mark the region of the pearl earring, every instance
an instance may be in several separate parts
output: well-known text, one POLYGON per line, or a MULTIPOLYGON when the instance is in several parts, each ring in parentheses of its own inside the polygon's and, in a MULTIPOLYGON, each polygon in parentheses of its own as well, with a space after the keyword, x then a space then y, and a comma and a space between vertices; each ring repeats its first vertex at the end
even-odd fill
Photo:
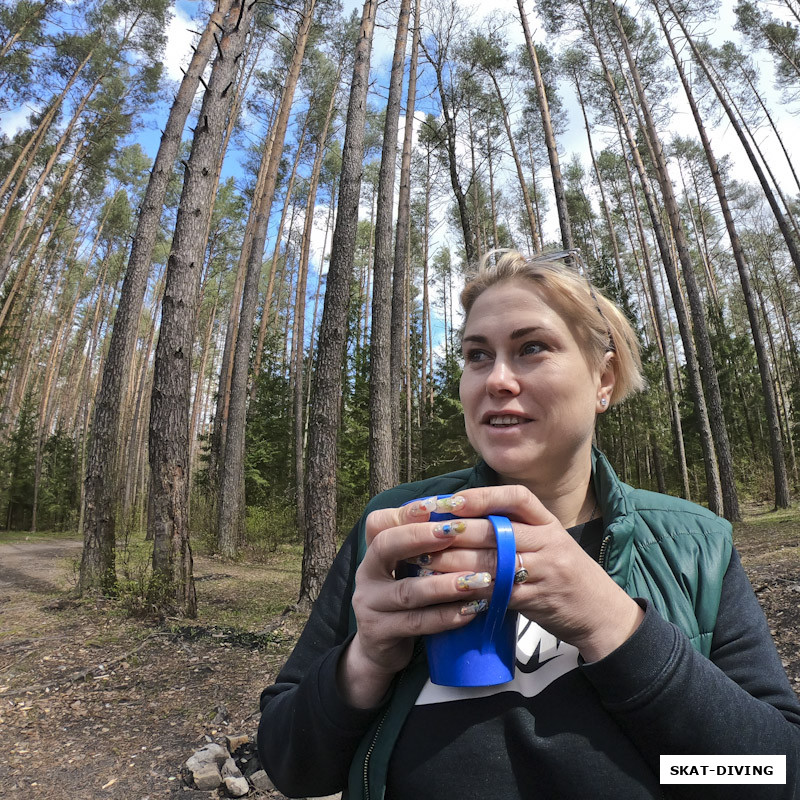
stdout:
POLYGON ((601 406, 606 407, 608 403, 608 400, 605 398, 601 398, 600 401, 601 406))

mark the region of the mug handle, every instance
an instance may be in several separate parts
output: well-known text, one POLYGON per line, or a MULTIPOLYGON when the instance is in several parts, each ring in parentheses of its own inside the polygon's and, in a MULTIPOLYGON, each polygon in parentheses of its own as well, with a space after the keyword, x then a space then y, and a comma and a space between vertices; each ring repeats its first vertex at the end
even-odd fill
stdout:
POLYGON ((514 532, 510 520, 506 517, 494 515, 488 515, 488 519, 494 528, 497 545, 497 567, 495 576, 494 587, 484 623, 483 652, 494 649, 494 638, 498 628, 502 625, 511 595, 516 564, 516 548, 514 532))

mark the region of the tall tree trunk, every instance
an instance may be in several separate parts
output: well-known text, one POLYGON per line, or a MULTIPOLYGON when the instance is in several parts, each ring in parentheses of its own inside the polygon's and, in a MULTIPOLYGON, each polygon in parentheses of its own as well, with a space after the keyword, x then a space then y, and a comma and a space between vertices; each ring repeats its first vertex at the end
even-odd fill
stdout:
MULTIPOLYGON (((33 236, 24 259, 18 267, 14 282, 8 289, 3 307, 0 311, 0 328, 1 330, 17 296, 24 284, 31 266, 34 262, 38 253, 40 243, 48 229, 48 225, 85 154, 83 150, 88 141, 84 138, 79 144, 75 151, 44 209, 41 221, 31 230, 33 236)), ((61 220, 66 214, 66 207, 62 207, 57 219, 50 232, 50 239, 58 229, 61 220)))
POLYGON ((780 146, 793 177, 799 192, 800 190, 800 180, 794 166, 793 162, 775 122, 772 115, 762 97, 761 93, 751 79, 747 71, 740 64, 740 71, 748 86, 752 94, 756 99, 760 106, 780 146))
POLYGON ((221 146, 233 94, 229 91, 235 79, 251 17, 252 6, 238 5, 233 7, 227 19, 200 112, 185 177, 167 269, 160 330, 155 359, 149 430, 151 488, 148 512, 148 529, 154 540, 151 601, 162 607, 176 607, 189 617, 197 614, 189 539, 188 512, 190 482, 189 463, 189 422, 192 358, 198 288, 205 251, 205 240, 218 159, 223 157, 221 146))
MULTIPOLYGON (((302 239, 299 272, 296 293, 293 333, 294 364, 293 369, 293 393, 294 457, 297 512, 297 522, 300 534, 304 537, 305 511, 305 498, 303 489, 305 484, 305 385, 304 381, 306 293, 316 198, 330 124, 334 115, 337 90, 343 62, 339 63, 339 71, 333 84, 325 121, 318 137, 315 156, 310 177, 302 239)), ((311 352, 313 348, 309 348, 309 364, 311 352)))
POLYGON ((573 240, 568 209, 564 189, 555 137, 543 79, 541 73, 524 6, 524 0, 517 0, 518 7, 528 52, 533 68, 534 80, 551 171, 563 247, 568 250, 574 249, 573 240))
MULTIPOLYGON (((386 111, 379 176, 376 221, 370 349, 369 415, 369 461, 370 467, 369 492, 372 497, 398 483, 399 441, 394 448, 397 428, 393 427, 392 377, 391 367, 392 273, 392 227, 398 130, 410 11, 410 0, 402 0, 399 12, 386 111)), ((404 257, 400 246, 400 258, 404 257)), ((402 282, 399 288, 402 297, 402 282)))
MULTIPOLYGON (((410 229, 410 205, 411 157, 414 115, 415 111, 420 29, 420 0, 415 0, 411 56, 410 60, 400 178, 392 286, 391 313, 391 353, 390 376, 402 375, 404 358, 404 333, 406 320, 410 319, 410 310, 406 301, 406 287, 409 264, 407 247, 410 229)), ((400 408, 401 392, 391 391, 390 398, 392 405, 392 426, 394 431, 400 431, 400 408)), ((400 442, 393 436, 395 444, 394 463, 398 467, 400 442)), ((410 396, 410 382, 406 387, 407 400, 410 396)))
POLYGON ((183 131, 201 77, 215 45, 214 30, 224 19, 232 0, 218 0, 218 4, 201 36, 170 111, 144 196, 112 330, 111 339, 94 411, 85 482, 84 544, 79 579, 79 591, 111 591, 115 583, 115 529, 118 441, 122 400, 128 389, 130 366, 137 338, 139 322, 168 183, 180 145, 183 131))
POLYGON ((290 201, 292 197, 298 168, 305 143, 305 136, 309 120, 307 114, 298 140, 297 152, 287 186, 286 194, 276 235, 275 246, 270 264, 270 271, 268 284, 263 305, 252 372, 253 378, 250 401, 251 406, 257 395, 257 379, 260 373, 261 363, 263 356, 263 347, 270 318, 270 312, 275 280, 280 253, 280 249, 287 213, 292 205, 290 201))
POLYGON ((142 469, 140 465, 146 460, 145 450, 146 442, 143 430, 147 423, 146 418, 147 414, 145 389, 151 376, 150 358, 155 340, 157 310, 161 300, 163 281, 159 278, 153 301, 150 326, 146 345, 141 355, 133 394, 135 398, 126 449, 127 455, 127 467, 120 479, 120 485, 124 487, 122 511, 124 519, 133 525, 133 510, 136 500, 136 489, 139 482, 138 477, 142 469))
POLYGON ((189 439, 190 443, 190 456, 189 460, 190 470, 194 471, 198 422, 202 403, 203 383, 209 351, 220 298, 220 292, 221 276, 217 283, 217 288, 205 333, 193 396, 189 439))
POLYGON ((231 383, 231 396, 220 483, 218 534, 218 547, 223 556, 232 557, 237 554, 239 545, 244 539, 245 506, 244 487, 244 454, 248 377, 253 330, 267 229, 276 185, 288 120, 310 30, 316 0, 305 0, 296 38, 290 67, 285 82, 277 117, 265 180, 264 191, 259 203, 245 279, 238 334, 235 347, 231 383))
POLYGON ((423 276, 423 299, 421 344, 422 356, 421 393, 421 413, 424 426, 429 411, 428 388, 428 380, 429 374, 432 382, 433 373, 432 364, 432 348, 429 343, 431 338, 430 327, 429 261, 430 223, 431 167, 431 151, 429 147, 426 152, 426 162, 424 195, 425 201, 423 224, 422 258, 423 276), (429 358, 431 366, 428 370, 429 358))
POLYGON ((370 59, 378 0, 365 0, 355 53, 343 151, 337 214, 327 281, 309 416, 308 471, 305 489, 306 505, 305 537, 299 602, 306 607, 316 599, 335 556, 337 544, 337 440, 341 415, 342 371, 347 339, 347 322, 356 238, 364 149, 364 138, 370 59))

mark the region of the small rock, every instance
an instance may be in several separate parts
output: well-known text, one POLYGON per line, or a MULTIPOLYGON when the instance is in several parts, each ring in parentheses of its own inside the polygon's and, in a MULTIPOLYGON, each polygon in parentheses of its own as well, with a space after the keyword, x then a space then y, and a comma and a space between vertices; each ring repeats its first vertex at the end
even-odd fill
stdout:
POLYGON ((228 735, 225 738, 228 749, 231 754, 233 754, 242 747, 250 742, 249 736, 245 735, 240 735, 232 736, 228 735))
POLYGON ((209 743, 194 753, 186 762, 186 768, 193 772, 196 767, 212 764, 217 768, 221 767, 229 758, 228 750, 217 743, 209 743))
POLYGON ((223 780, 219 770, 214 763, 210 764, 205 764, 192 771, 192 776, 195 787, 199 790, 213 790, 220 786, 223 780))
POLYGON ((233 797, 240 797, 246 795, 249 791, 249 785, 247 780, 242 777, 237 777, 229 776, 224 778, 224 783, 226 791, 233 797))
POLYGON ((273 791, 276 787, 265 771, 262 769, 251 774, 249 779, 252 785, 258 790, 265 793, 273 791))
POLYGON ((796 584, 790 587, 789 586, 789 591, 800 593, 800 584, 796 584))
POLYGON ((242 774, 233 758, 228 758, 222 766, 221 771, 222 778, 229 777, 242 777, 242 774))
POLYGON ((222 783, 223 779, 219 769, 230 758, 227 749, 216 743, 211 743, 196 751, 185 763, 185 769, 189 774, 187 783, 192 784, 198 789, 205 790, 214 790, 222 783))

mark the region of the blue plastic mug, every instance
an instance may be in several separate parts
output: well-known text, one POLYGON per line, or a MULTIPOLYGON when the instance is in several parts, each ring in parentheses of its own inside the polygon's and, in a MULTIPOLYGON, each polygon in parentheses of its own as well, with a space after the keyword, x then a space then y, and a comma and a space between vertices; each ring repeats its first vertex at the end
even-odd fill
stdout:
MULTIPOLYGON (((517 612, 508 610, 516 565, 516 548, 513 528, 508 518, 489 514, 488 518, 494 528, 497 545, 497 566, 489 608, 462 628, 424 636, 431 681, 438 685, 461 687, 491 686, 508 682, 513 679, 516 657, 517 612)), ((455 519, 453 514, 433 512, 430 516, 431 521, 455 519)))

